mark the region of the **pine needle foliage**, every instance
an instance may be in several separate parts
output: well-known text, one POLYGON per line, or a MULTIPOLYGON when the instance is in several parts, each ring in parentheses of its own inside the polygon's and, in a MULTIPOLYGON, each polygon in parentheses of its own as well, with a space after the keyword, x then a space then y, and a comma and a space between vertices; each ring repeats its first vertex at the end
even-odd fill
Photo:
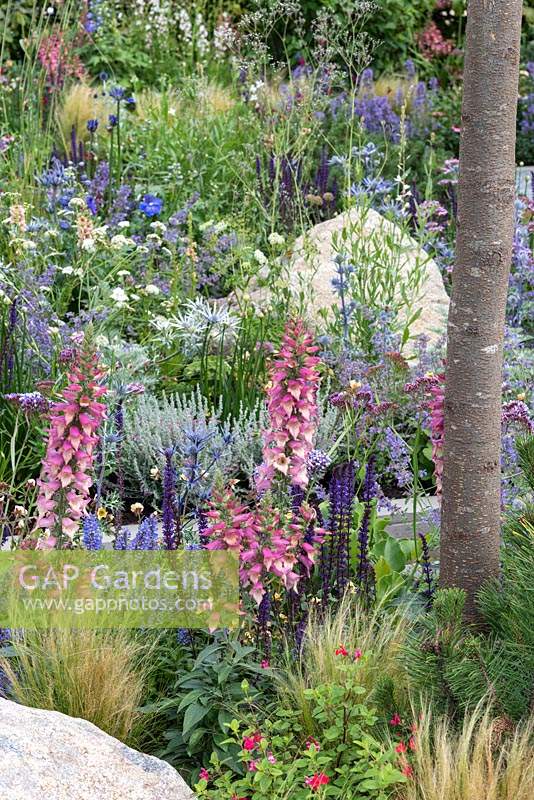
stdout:
POLYGON ((482 632, 466 624, 462 618, 465 595, 458 589, 439 590, 431 613, 423 619, 408 640, 405 650, 405 658, 415 688, 428 697, 437 711, 457 717, 476 706, 485 698, 495 713, 515 721, 527 716, 534 703, 534 591, 532 584, 534 565, 534 527, 523 517, 507 527, 502 548, 502 573, 500 582, 489 582, 479 594, 478 603, 485 625, 482 632))
POLYGON ((534 435, 524 435, 515 439, 515 445, 518 457, 519 466, 530 489, 534 492, 534 435))

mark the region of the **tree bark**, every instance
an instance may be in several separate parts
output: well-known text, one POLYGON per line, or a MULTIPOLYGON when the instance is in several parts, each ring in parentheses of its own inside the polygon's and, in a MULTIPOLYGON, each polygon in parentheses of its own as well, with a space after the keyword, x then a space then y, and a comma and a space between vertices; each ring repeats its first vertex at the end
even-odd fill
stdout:
POLYGON ((460 147, 456 257, 453 273, 451 305, 449 314, 445 396, 445 417, 440 585, 461 587, 467 592, 466 616, 476 618, 475 596, 482 583, 499 574, 499 553, 501 522, 501 423, 503 346, 505 315, 514 228, 515 172, 515 141, 522 7, 522 0, 469 0, 468 7, 460 147))

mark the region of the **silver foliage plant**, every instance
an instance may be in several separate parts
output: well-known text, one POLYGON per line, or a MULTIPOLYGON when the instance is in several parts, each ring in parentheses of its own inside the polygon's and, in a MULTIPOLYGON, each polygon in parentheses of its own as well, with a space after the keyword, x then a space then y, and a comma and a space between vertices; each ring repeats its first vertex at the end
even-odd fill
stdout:
POLYGON ((315 449, 328 453, 337 439, 340 431, 339 411, 328 401, 331 393, 331 386, 330 381, 325 381, 318 394, 317 401, 317 429, 315 441, 315 449))
POLYGON ((161 477, 165 463, 164 450, 170 447, 175 447, 175 462, 178 475, 189 473, 187 465, 191 455, 191 431, 195 432, 205 443, 198 454, 198 480, 189 488, 192 495, 199 497, 208 495, 214 480, 219 476, 226 480, 238 475, 243 475, 251 482, 255 467, 261 460, 261 432, 266 424, 266 413, 262 402, 252 411, 243 410, 234 421, 222 421, 220 408, 210 409, 205 398, 198 391, 192 395, 171 394, 158 398, 152 394, 143 395, 126 408, 123 453, 126 480, 133 496, 152 497, 158 502, 161 497, 161 477))

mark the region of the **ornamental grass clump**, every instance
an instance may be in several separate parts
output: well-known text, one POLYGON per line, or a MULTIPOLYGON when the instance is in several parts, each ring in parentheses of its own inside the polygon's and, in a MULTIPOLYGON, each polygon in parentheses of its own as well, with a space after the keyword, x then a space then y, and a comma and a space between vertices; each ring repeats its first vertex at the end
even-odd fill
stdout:
POLYGON ((447 718, 433 719, 427 709, 421 716, 417 734, 417 746, 411 757, 414 776, 403 788, 402 797, 406 800, 530 800, 534 795, 534 716, 515 729, 503 718, 494 718, 489 711, 484 711, 480 706, 465 716, 460 731, 456 730, 447 718))
POLYGON ((9 696, 18 702, 31 707, 53 710, 92 722, 107 733, 123 741, 134 744, 140 731, 141 716, 139 711, 148 681, 148 650, 134 639, 130 631, 119 629, 93 630, 51 629, 42 631, 25 629, 23 637, 14 642, 14 657, 0 659, 0 670, 4 672, 9 686, 9 696))

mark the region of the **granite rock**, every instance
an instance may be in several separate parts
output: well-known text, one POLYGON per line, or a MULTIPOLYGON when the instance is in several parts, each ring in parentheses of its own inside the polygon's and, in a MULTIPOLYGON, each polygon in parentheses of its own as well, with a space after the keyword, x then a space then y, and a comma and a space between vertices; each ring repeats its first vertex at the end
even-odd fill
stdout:
POLYGON ((72 718, 57 712, 26 707, 0 698, 0 797, 4 800, 111 800, 190 800, 195 796, 175 769, 168 763, 130 748, 85 720, 72 718))
MULTIPOLYGON (((446 333, 449 300, 439 268, 435 262, 412 237, 408 235, 397 225, 372 209, 367 210, 363 216, 357 207, 313 227, 295 241, 291 258, 284 279, 295 296, 299 295, 305 298, 304 306, 312 318, 316 318, 322 309, 330 310, 338 302, 331 283, 334 276, 335 238, 347 234, 347 249, 350 253, 352 237, 359 237, 364 244, 356 246, 365 256, 365 260, 373 269, 386 269, 389 262, 395 272, 398 299, 403 285, 407 287, 416 271, 420 272, 421 278, 409 306, 405 306, 399 313, 402 323, 417 310, 421 309, 420 317, 411 325, 411 333, 414 338, 424 333, 431 344, 438 343, 446 333)), ((260 308, 268 307, 271 295, 269 287, 252 286, 248 293, 253 303, 260 308)))

